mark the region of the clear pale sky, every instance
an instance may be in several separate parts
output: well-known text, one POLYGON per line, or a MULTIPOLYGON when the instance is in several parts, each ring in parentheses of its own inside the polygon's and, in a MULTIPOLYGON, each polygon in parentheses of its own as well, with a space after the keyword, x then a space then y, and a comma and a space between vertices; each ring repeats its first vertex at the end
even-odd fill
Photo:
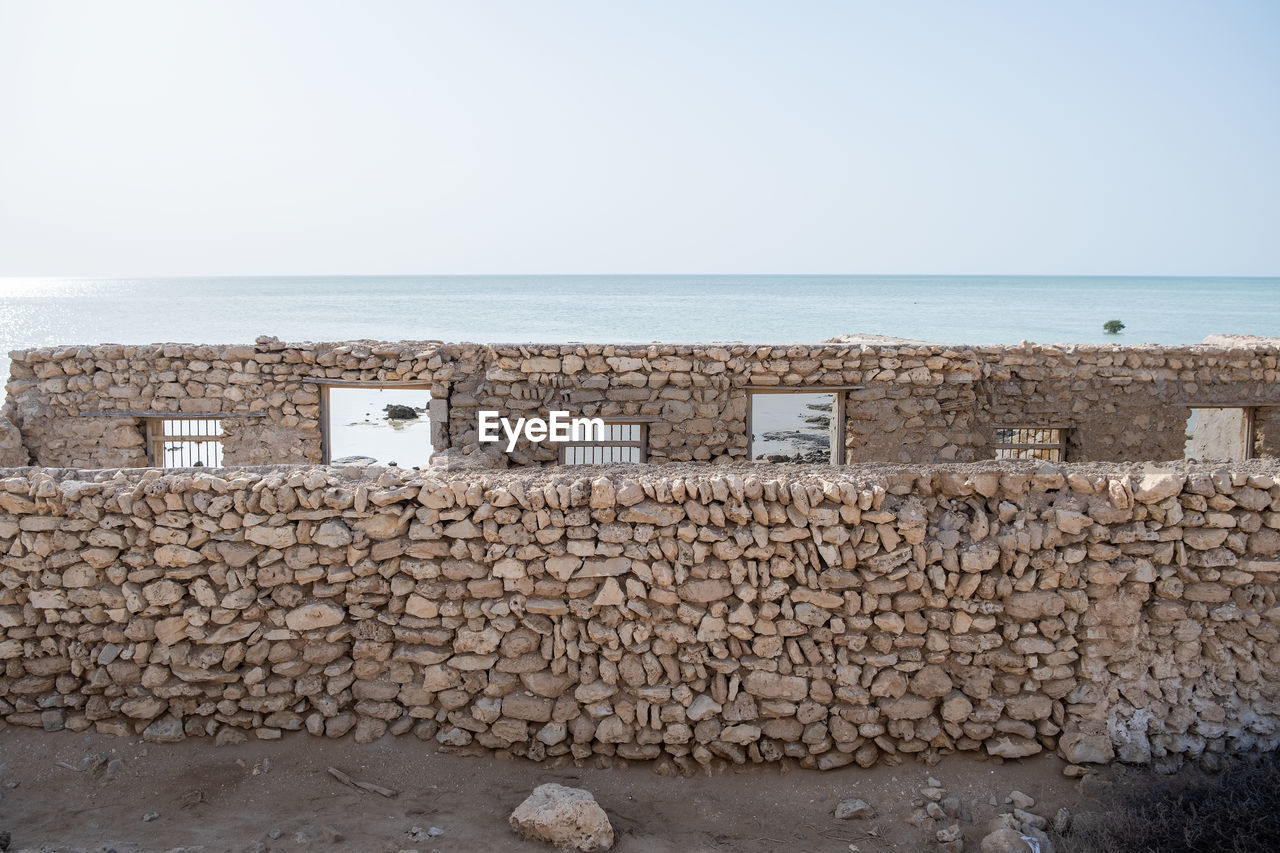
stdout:
POLYGON ((884 2, 550 2, 467 0, 443 2, 75 2, 0 0, 0 275, 114 276, 248 274, 663 273, 818 273, 1280 275, 1280 2, 884 2))

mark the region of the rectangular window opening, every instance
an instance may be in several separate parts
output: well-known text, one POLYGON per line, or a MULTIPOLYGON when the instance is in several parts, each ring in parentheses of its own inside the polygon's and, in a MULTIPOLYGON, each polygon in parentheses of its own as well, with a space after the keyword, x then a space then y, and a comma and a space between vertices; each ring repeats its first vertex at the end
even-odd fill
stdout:
POLYGON ((1066 461, 1067 428, 1021 427, 996 427, 995 432, 995 459, 1030 459, 1057 462, 1066 461))
POLYGON ((427 467, 434 451, 429 411, 431 399, 430 387, 417 386, 371 386, 365 387, 331 386, 325 388, 325 413, 324 417, 325 463, 333 465, 393 465, 405 468, 421 469, 427 467))
POLYGON ((830 392, 761 392, 748 393, 750 442, 749 457, 753 462, 843 464, 845 440, 843 426, 842 394, 830 392))
POLYGON ((560 465, 596 465, 618 463, 641 463, 647 461, 647 424, 639 422, 607 421, 598 441, 590 433, 580 438, 575 435, 573 440, 560 444, 560 465))
POLYGON ((1190 412, 1187 424, 1184 455, 1187 460, 1202 461, 1244 461, 1255 455, 1254 409, 1244 407, 1193 407, 1190 412))
POLYGON ((221 418, 161 418, 147 418, 148 446, 151 464, 158 468, 221 467, 223 463, 223 431, 221 418))

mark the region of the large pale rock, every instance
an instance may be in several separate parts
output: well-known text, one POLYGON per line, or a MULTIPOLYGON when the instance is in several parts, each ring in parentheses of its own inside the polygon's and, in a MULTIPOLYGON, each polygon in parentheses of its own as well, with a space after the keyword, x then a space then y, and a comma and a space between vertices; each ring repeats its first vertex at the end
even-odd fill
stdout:
POLYGON ((594 509, 612 508, 615 504, 616 492, 612 483, 608 478, 603 477, 592 480, 589 506, 594 509))
POLYGON ((250 544, 233 542, 221 542, 217 544, 216 549, 224 562, 229 566, 236 568, 247 566, 251 562, 259 555, 261 550, 250 544))
POLYGON ((412 616, 419 618, 427 619, 436 617, 439 613, 439 607, 435 602, 425 597, 415 594, 409 596, 405 606, 405 612, 412 616))
POLYGON ((22 467, 30 464, 30 456, 23 445, 21 432, 8 418, 0 418, 0 467, 22 467))
POLYGON ((170 715, 166 714, 149 724, 143 734, 144 740, 157 743, 175 743, 186 739, 181 721, 170 715))
POLYGON ((200 562, 203 558, 199 552, 186 547, 169 544, 157 548, 155 554, 155 561, 158 566, 169 568, 186 567, 200 562))
POLYGON ((796 676, 786 676, 771 672, 753 671, 746 676, 744 683, 747 692, 758 698, 797 701, 803 700, 808 695, 808 683, 806 679, 796 676))
POLYGON ((345 617, 345 611, 337 605, 329 602, 314 602, 295 608, 285 616, 286 625, 292 630, 305 631, 333 626, 341 623, 345 617))
POLYGON ((623 480, 619 487, 617 488, 615 496, 616 503, 623 506, 630 506, 638 503, 646 498, 643 488, 637 483, 631 480, 623 480))
POLYGON ((1022 620, 1033 620, 1060 614, 1065 608, 1065 602, 1061 595, 1051 591, 1043 590, 1011 594, 1005 604, 1005 614, 1013 619, 1022 620))
POLYGON ((1183 540, 1186 545, 1197 550, 1208 550, 1219 547, 1224 543, 1229 533, 1228 529, 1190 528, 1183 531, 1183 540))
POLYGON ((620 522, 647 524, 652 524, 656 526, 664 526, 674 524, 684 518, 685 512, 682 506, 667 504, 661 504, 654 501, 647 500, 625 508, 617 515, 620 522))
POLYGON ((981 853, 1031 853, 1033 847, 1025 841, 1020 833, 1012 828, 1004 827, 993 832, 984 837, 981 843, 981 853))
POLYGON ((908 694, 896 699, 883 700, 878 704, 888 718, 895 720, 906 719, 912 720, 924 718, 930 714, 934 705, 934 700, 908 694))
POLYGON ((960 552, 962 570, 968 573, 981 573, 992 569, 999 563, 1000 550, 993 542, 984 542, 979 544, 969 546, 960 552))
POLYGON ((1005 714, 1016 720, 1038 720, 1047 719, 1052 711, 1052 701, 1048 696, 1041 694, 1023 694, 1011 697, 1006 700, 1005 709, 1005 714))
POLYGON ((631 559, 624 557, 613 557, 609 558, 588 558, 575 575, 575 579, 584 578, 615 577, 626 573, 631 565, 631 559))
POLYGON ((923 697, 933 699, 948 695, 953 687, 952 681, 943 668, 936 665, 927 665, 916 673, 911 679, 909 688, 911 692, 923 697))
POLYGON ((584 564, 582 558, 574 555, 565 554, 563 555, 555 555, 547 557, 544 564, 547 572, 560 581, 568 581, 576 570, 584 564))
POLYGON ((268 547, 280 549, 286 548, 296 543, 296 533, 293 526, 275 527, 268 527, 260 525, 246 529, 244 536, 247 541, 268 547))
POLYGON ((0 508, 6 512, 17 515, 34 513, 36 508, 34 501, 29 498, 20 495, 0 492, 0 508))
POLYGON ((693 700, 686 710, 686 717, 691 720, 697 722, 710 718, 722 710, 722 705, 706 694, 701 694, 693 700))
POLYGON ((728 580, 720 579, 696 579, 688 581, 680 586, 679 591, 681 598, 697 603, 708 603, 722 599, 731 594, 733 589, 728 580))
POLYGON ((620 606, 625 602, 625 594, 615 578, 608 577, 593 602, 593 607, 620 606))
POLYGON ((1084 514, 1070 510, 1058 509, 1055 514, 1056 526, 1065 533, 1073 535, 1081 533, 1092 524, 1092 519, 1084 514))
POLYGON ((502 700, 502 715, 519 720, 537 722, 548 722, 551 718, 553 707, 553 703, 551 699, 521 691, 506 695, 502 700))
POLYGON ((1142 503, 1156 503, 1180 492, 1186 480, 1186 475, 1165 469, 1155 468, 1146 468, 1133 484, 1134 499, 1142 503))
POLYGON ((454 522, 446 526, 443 531, 446 537, 458 539, 465 539, 476 538, 480 536, 482 532, 470 519, 464 518, 464 519, 454 522))
POLYGON ((185 638, 189 620, 184 616, 176 616, 158 620, 155 625, 155 634, 158 643, 165 646, 173 645, 185 638))
POLYGON ((726 743, 738 744, 744 746, 759 740, 762 732, 759 726, 744 723, 730 726, 724 729, 720 734, 720 740, 726 743))
POLYGON ((985 742, 986 748, 989 755, 1005 758, 1021 758, 1036 754, 1042 751, 1042 747, 1038 741, 1014 735, 1000 735, 985 742))
POLYGON ((407 531, 411 517, 393 513, 379 513, 370 517, 357 520, 354 525, 374 541, 381 541, 394 538, 403 534, 407 531))
POLYGON ((560 372, 561 368, 561 359, 557 358, 540 356, 525 359, 521 362, 520 369, 522 373, 550 373, 555 374, 560 372))
POLYGON ((944 720, 955 723, 964 722, 973 710, 973 705, 969 698, 959 691, 955 691, 942 703, 941 714, 944 720))
POLYGON ((487 654, 496 650, 501 642, 501 633, 494 628, 490 627, 477 631, 461 629, 455 634, 454 649, 458 653, 487 654))
POLYGON ((1073 764, 1083 764, 1087 763, 1100 764, 1110 763, 1114 758, 1114 748, 1108 735, 1098 734, 1091 735, 1078 732, 1068 732, 1059 739, 1059 749, 1064 758, 1073 764))
POLYGON ((341 520, 332 519, 324 522, 311 534, 311 538, 314 543, 326 547, 345 547, 353 542, 353 534, 349 527, 341 520))
POLYGON ((154 606, 167 606, 180 600, 184 593, 183 587, 174 581, 168 580, 162 580, 149 584, 143 588, 143 593, 148 603, 154 606))
POLYGON ((424 674, 422 688, 429 691, 440 691, 454 687, 461 683, 461 675, 456 671, 442 664, 429 665, 424 668, 424 674))
POLYGON ((553 783, 537 786, 527 799, 518 806, 508 819, 513 829, 525 838, 549 842, 561 848, 575 849, 583 852, 609 850, 614 843, 614 833, 607 815, 590 792, 553 783))
POLYGON ((834 815, 837 819, 845 820, 850 819, 868 819, 876 817, 876 811, 872 805, 863 800, 855 798, 847 798, 840 801, 835 808, 834 815))
POLYGON ((84 549, 81 553, 81 558, 87 564, 93 568, 98 569, 104 569, 114 564, 119 553, 119 549, 115 548, 97 547, 84 549))
POLYGON ((161 700, 153 696, 148 695, 125 701, 120 707, 121 713, 132 718, 150 720, 156 717, 166 708, 166 704, 161 700))

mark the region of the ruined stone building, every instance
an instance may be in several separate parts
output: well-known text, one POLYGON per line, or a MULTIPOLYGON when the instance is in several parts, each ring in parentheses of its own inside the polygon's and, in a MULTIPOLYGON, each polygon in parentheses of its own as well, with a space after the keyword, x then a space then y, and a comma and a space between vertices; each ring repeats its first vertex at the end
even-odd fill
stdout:
POLYGON ((1194 347, 972 347, 839 341, 817 345, 490 346, 436 343, 291 345, 267 338, 250 347, 93 345, 14 352, 3 451, 15 466, 0 473, 0 717, 4 724, 141 736, 148 740, 274 738, 297 732, 362 741, 411 733, 442 748, 545 758, 658 760, 685 774, 711 764, 791 760, 816 769, 967 751, 1010 759, 1054 750, 1070 761, 1219 765, 1226 754, 1280 746, 1280 479, 1276 341, 1222 339, 1194 347), (382 384, 428 388, 436 455, 460 462, 426 468, 327 466, 331 404, 344 388, 382 384), (758 464, 756 421, 777 394, 825 395, 829 464, 758 464), (595 448, 523 443, 507 454, 477 440, 480 409, 520 416, 558 410, 601 417, 618 428, 595 448), (215 449, 222 467, 166 469, 170 445, 215 449), (662 462, 581 467, 572 461, 599 457, 662 462))
MULTIPOLYGON (((162 423, 188 436, 215 429, 224 465, 326 464, 327 401, 345 388, 397 385, 430 390, 434 449, 457 457, 495 448, 477 442, 477 413, 486 408, 515 418, 561 410, 633 427, 641 458, 653 462, 752 460, 752 411, 774 393, 799 394, 827 400, 831 424, 830 462, 967 462, 1013 455, 1008 449, 1045 451, 1034 456, 1072 462, 1185 459, 1192 410, 1203 410, 1200 424, 1217 438, 1195 452, 1223 459, 1275 456, 1280 448, 1280 393, 1276 379, 1280 340, 1212 338, 1209 345, 1174 347, 1062 346, 966 347, 931 344, 834 342, 814 345, 498 345, 411 343, 288 344, 266 337, 252 346, 71 346, 14 352, 6 413, 34 464, 57 467, 138 467, 154 464, 151 437, 162 423)), ((499 463, 517 466, 553 464, 560 459, 556 446, 523 442, 499 463)))

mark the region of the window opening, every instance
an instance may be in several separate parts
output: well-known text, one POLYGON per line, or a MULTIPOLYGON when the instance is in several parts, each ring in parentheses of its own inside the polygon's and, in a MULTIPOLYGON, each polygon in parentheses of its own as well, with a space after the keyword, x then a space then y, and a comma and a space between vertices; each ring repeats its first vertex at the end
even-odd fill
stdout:
POLYGON ((430 389, 423 387, 362 387, 330 386, 325 389, 326 409, 325 425, 326 463, 334 465, 394 465, 406 468, 426 468, 433 453, 429 413, 430 389))
POLYGON ((996 427, 995 432, 995 459, 1031 459, 1056 462, 1065 461, 1067 429, 1061 428, 1022 427, 996 427))
POLYGON ((1252 458, 1254 450, 1253 431, 1253 409, 1236 407, 1199 407, 1191 409, 1187 424, 1187 439, 1184 446, 1185 459, 1201 461, 1241 461, 1252 458))
POLYGON ((605 423, 604 429, 598 440, 585 431, 580 435, 575 432, 570 441, 560 445, 560 463, 566 465, 594 465, 616 463, 641 463, 647 460, 647 425, 639 422, 616 422, 610 421, 605 423))
POLYGON ((222 420, 215 418, 147 418, 149 456, 153 466, 162 468, 221 467, 223 454, 223 437, 222 420))
POLYGON ((838 393, 780 392, 751 392, 749 396, 751 441, 750 458, 755 461, 842 464, 844 439, 838 393))

